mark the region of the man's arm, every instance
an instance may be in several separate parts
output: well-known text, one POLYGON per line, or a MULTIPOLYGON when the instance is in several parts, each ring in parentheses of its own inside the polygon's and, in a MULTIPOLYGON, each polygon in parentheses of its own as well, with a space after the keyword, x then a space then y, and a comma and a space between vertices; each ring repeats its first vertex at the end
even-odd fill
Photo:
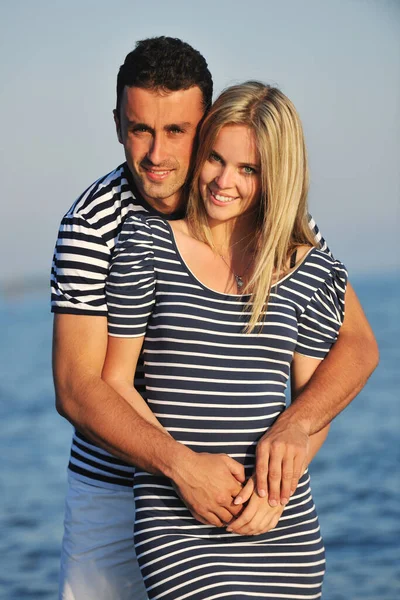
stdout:
POLYGON ((309 436, 320 431, 340 413, 360 391, 378 364, 379 356, 377 343, 353 288, 348 284, 346 294, 346 313, 337 341, 295 401, 290 405, 258 443, 257 450, 257 488, 262 497, 268 493, 269 501, 272 506, 288 497, 289 490, 295 488, 301 473, 301 465, 306 462, 309 443, 309 436))
POLYGON ((176 484, 183 499, 197 519, 220 525, 226 520, 226 511, 236 513, 241 509, 232 505, 232 497, 239 493, 241 486, 237 481, 244 481, 244 471, 240 464, 226 456, 219 455, 197 454, 174 440, 166 433, 139 415, 132 405, 104 381, 101 377, 107 349, 107 318, 98 316, 56 314, 54 320, 53 355, 53 365, 57 411, 86 436, 106 450, 126 462, 153 473, 161 474, 169 478, 176 484))

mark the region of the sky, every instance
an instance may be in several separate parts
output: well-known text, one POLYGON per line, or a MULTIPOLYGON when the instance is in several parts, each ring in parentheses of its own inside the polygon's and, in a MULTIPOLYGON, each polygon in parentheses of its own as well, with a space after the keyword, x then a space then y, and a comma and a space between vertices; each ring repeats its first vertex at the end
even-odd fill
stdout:
POLYGON ((204 0, 196 4, 183 1, 91 0, 3 0, 0 7, 1 93, 0 175, 2 184, 0 236, 0 283, 14 278, 47 278, 59 222, 74 200, 91 183, 123 162, 123 150, 116 140, 112 116, 117 71, 137 40, 158 35, 178 36, 199 50, 206 58, 214 78, 216 95, 227 85, 255 78, 276 85, 296 104, 304 126, 311 167, 310 209, 335 255, 345 263, 352 275, 390 271, 400 266, 398 238, 400 191, 400 0, 254 0, 242 3, 236 0, 204 0))

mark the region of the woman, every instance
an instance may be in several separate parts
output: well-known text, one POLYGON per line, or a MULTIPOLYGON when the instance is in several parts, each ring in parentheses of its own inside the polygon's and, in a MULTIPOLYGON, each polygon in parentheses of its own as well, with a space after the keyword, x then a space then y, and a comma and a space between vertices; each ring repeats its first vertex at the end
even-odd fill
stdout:
MULTIPOLYGON (((285 387, 291 374, 293 398, 307 382, 336 339, 343 317, 347 275, 343 265, 315 247, 307 222, 307 161, 301 125, 292 103, 278 90, 255 81, 227 89, 216 101, 201 127, 199 151, 186 219, 169 223, 158 217, 131 217, 125 222, 113 260, 108 287, 110 341, 103 377, 121 393, 131 381, 143 341, 147 404, 136 393, 134 406, 148 419, 196 452, 224 452, 244 464, 249 480, 240 495, 245 504, 242 513, 223 530, 195 520, 166 479, 137 471, 134 488, 136 506, 135 545, 149 598, 182 599, 265 597, 272 598, 320 598, 324 569, 324 549, 306 470, 286 506, 270 507, 267 498, 258 497, 251 478, 257 442, 285 409, 285 387)), ((326 436, 326 430, 312 437, 311 457, 315 454, 326 436)))

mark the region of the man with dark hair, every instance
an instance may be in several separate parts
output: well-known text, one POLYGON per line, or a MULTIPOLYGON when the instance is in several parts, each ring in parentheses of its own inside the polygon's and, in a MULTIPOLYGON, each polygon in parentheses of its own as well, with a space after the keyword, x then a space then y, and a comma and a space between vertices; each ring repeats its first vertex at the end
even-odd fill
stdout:
MULTIPOLYGON (((95 182, 79 197, 61 222, 52 269, 52 310, 54 314, 54 371, 57 410, 75 426, 70 458, 60 581, 60 598, 67 600, 106 600, 145 599, 146 595, 137 565, 133 543, 134 506, 132 492, 134 465, 146 471, 163 475, 171 479, 193 516, 204 523, 222 526, 242 508, 232 503, 244 480, 243 466, 230 457, 216 454, 196 454, 140 417, 131 405, 101 379, 107 344, 107 305, 105 299, 105 284, 112 252, 125 218, 134 211, 163 215, 170 219, 181 218, 185 205, 185 185, 188 179, 198 126, 211 103, 212 81, 205 59, 192 47, 178 39, 159 37, 139 42, 120 68, 117 85, 117 101, 114 117, 119 141, 124 147, 126 162, 95 182)), ((326 408, 332 419, 358 392, 373 368, 376 355, 374 341, 354 295, 350 294, 346 310, 350 317, 343 326, 337 344, 303 393, 296 400, 297 406, 312 407, 313 398, 318 397, 319 410, 326 408)), ((283 473, 269 473, 269 501, 274 504, 281 499, 281 481, 288 479, 291 462, 285 459, 295 446, 306 446, 307 436, 297 424, 293 410, 280 419, 281 426, 271 428, 272 448, 263 442, 263 462, 274 464, 279 453, 283 473)), ((142 370, 139 366, 135 386, 143 389, 142 370)), ((292 480, 301 475, 291 473, 292 480)))

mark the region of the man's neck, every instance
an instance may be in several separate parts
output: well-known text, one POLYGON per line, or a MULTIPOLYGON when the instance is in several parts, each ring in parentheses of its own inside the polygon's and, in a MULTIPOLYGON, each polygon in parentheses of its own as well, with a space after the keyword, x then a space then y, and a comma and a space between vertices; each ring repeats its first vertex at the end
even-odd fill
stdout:
POLYGON ((172 196, 168 198, 151 198, 143 194, 142 196, 145 201, 154 209, 159 212, 168 216, 177 213, 182 213, 184 209, 184 201, 181 193, 172 196))

